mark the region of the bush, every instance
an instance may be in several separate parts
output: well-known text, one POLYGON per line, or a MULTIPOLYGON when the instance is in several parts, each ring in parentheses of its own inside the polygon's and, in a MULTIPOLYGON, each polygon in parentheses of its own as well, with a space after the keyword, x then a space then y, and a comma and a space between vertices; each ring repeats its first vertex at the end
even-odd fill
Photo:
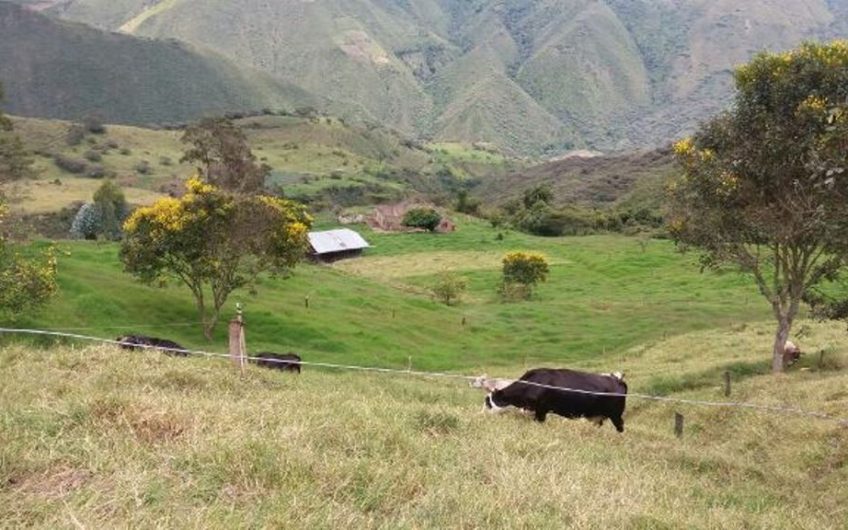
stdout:
POLYGON ((449 306, 458 301, 465 290, 467 286, 467 282, 465 278, 456 275, 448 272, 444 272, 438 276, 436 282, 431 289, 434 295, 438 299, 443 303, 449 306))
POLYGON ((102 154, 94 150, 89 150, 84 153, 84 158, 91 162, 100 162, 102 159, 102 154))
POLYGON ((85 173, 85 177, 91 178, 100 179, 108 176, 109 172, 101 165, 94 165, 89 167, 85 173))
POLYGON ((537 283, 546 281, 549 271, 549 266, 544 256, 534 253, 515 252, 506 254, 503 260, 503 270, 502 292, 505 296, 513 291, 520 291, 524 298, 529 298, 533 288, 537 283))
POLYGON ((119 150, 119 152, 121 155, 128 156, 132 154, 132 153, 131 149, 124 147, 119 150))
POLYGON ((106 132, 106 128, 100 119, 95 116, 87 116, 83 121, 83 126, 88 133, 97 134, 103 134, 106 132))
POLYGON ((435 210, 431 208, 414 208, 407 211, 402 220, 402 225, 414 228, 421 228, 431 232, 435 231, 441 221, 441 215, 435 210))
POLYGON ((70 236, 75 239, 81 239, 92 240, 96 239, 99 231, 102 217, 100 210, 96 204, 92 203, 85 203, 80 208, 72 222, 70 230, 70 236))
POLYGON ((173 162, 171 158, 167 156, 160 156, 159 159, 159 164, 163 166, 170 166, 174 163, 173 162))
POLYGON ((76 146, 80 144, 84 140, 85 136, 85 129, 82 125, 78 124, 72 124, 69 128, 66 134, 66 138, 65 138, 67 145, 72 146, 76 146))
POLYGON ((88 166, 86 161, 62 154, 55 154, 53 158, 55 165, 64 171, 75 174, 81 174, 85 172, 88 166))
POLYGON ((134 168, 135 171, 140 174, 145 175, 149 174, 151 172, 151 168, 149 162, 145 160, 142 160, 135 165, 134 168))

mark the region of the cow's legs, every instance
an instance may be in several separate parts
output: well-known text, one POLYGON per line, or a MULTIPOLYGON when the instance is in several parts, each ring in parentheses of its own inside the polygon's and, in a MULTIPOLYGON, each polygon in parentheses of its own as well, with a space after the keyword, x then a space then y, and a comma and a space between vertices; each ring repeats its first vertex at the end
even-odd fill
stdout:
POLYGON ((617 431, 620 433, 624 431, 624 423, 623 419, 619 416, 617 417, 611 417, 610 419, 614 425, 617 431))
POLYGON ((535 409, 534 420, 541 423, 545 422, 546 417, 547 413, 547 410, 541 408, 535 409))

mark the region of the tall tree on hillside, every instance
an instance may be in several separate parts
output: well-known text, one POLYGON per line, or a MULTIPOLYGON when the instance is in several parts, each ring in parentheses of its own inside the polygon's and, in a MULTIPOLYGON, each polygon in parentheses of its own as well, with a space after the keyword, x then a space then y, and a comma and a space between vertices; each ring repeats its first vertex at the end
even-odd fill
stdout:
POLYGON ((207 182, 227 191, 242 193, 257 193, 263 189, 271 168, 267 165, 258 163, 249 146, 243 131, 230 120, 221 118, 203 120, 187 128, 180 140, 187 146, 181 161, 195 163, 200 174, 207 182))
POLYGON ((730 264, 751 275, 771 307, 778 323, 772 351, 773 372, 784 370, 784 346, 805 294, 822 279, 832 276, 846 261, 848 254, 848 109, 848 42, 835 42, 829 45, 805 44, 791 52, 780 54, 763 53, 735 72, 737 92, 733 108, 701 127, 694 137, 680 142, 674 148, 685 173, 672 183, 669 228, 680 245, 703 249, 702 264, 710 268, 730 264))
POLYGON ((186 183, 187 193, 181 198, 163 198, 150 206, 137 209, 124 224, 124 237, 120 252, 126 270, 144 283, 161 285, 169 280, 176 280, 189 288, 195 300, 205 336, 210 340, 223 306, 233 290, 252 287, 261 273, 283 273, 291 269, 305 254, 308 230, 312 219, 301 204, 280 198, 228 193, 197 179, 191 179, 186 183))
MULTIPOLYGON (((33 172, 32 166, 33 160, 26 151, 20 139, 14 132, 12 122, 4 114, 0 108, 0 184, 11 181, 31 176, 33 172)), ((2 103, 4 95, 2 85, 0 85, 0 103, 2 103)))

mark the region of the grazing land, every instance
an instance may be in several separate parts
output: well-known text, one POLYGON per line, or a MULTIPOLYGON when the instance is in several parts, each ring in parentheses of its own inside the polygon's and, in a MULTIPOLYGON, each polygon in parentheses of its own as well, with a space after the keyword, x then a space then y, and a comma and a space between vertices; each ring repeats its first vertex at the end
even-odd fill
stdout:
MULTIPOLYGON (((481 412, 482 394, 460 380, 325 371, 307 366, 299 377, 250 366, 243 378, 224 360, 170 358, 156 353, 123 351, 109 347, 63 347, 46 350, 13 345, 0 348, 0 519, 8 527, 169 527, 414 528, 478 527, 501 528, 845 528, 848 487, 848 441, 845 428, 824 420, 735 409, 690 407, 629 399, 625 434, 585 422, 552 417, 543 425, 515 412, 492 417, 481 412), (683 411, 687 426, 681 441, 672 435, 673 411, 683 411)), ((662 384, 677 397, 721 400, 721 371, 734 370, 734 399, 780 406, 800 406, 842 416, 848 408, 848 355, 841 326, 809 324, 804 345, 829 352, 820 368, 814 355, 802 360, 805 370, 778 376, 760 374, 769 370, 760 348, 771 336, 771 326, 755 325, 690 333, 621 351, 614 366, 627 372, 631 392, 655 392, 662 384)), ((588 357, 568 364, 595 370, 610 365, 588 357)), ((496 375, 514 376, 520 369, 497 368, 496 375)))

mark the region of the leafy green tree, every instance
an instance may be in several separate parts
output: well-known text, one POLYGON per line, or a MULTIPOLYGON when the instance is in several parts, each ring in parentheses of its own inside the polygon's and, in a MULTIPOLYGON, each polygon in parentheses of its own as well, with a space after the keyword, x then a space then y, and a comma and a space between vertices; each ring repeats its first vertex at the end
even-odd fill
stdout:
POLYGON ((218 118, 204 120, 187 128, 180 140, 187 146, 181 161, 195 163, 200 174, 207 182, 226 191, 242 193, 258 193, 263 189, 271 168, 267 165, 258 163, 249 146, 242 130, 228 119, 218 118))
POLYGON ((763 53, 735 72, 737 92, 734 107, 701 127, 694 137, 679 142, 674 149, 685 173, 671 184, 669 228, 680 246, 702 249, 702 265, 708 267, 733 266, 751 275, 772 309, 777 325, 772 351, 773 372, 784 370, 784 347, 804 296, 821 280, 832 276, 844 263, 848 249, 848 109, 848 42, 836 42, 825 45, 808 43, 791 52, 779 54, 763 53))
MULTIPOLYGON (((33 160, 25 149, 21 140, 14 132, 12 122, 4 114, 0 109, 0 184, 33 176, 34 173, 32 168, 33 160)), ((3 99, 3 92, 2 85, 0 85, 0 103, 3 99)))
POLYGON ((120 186, 110 179, 103 182, 93 196, 94 204, 97 205, 101 216, 100 229, 103 236, 109 239, 115 240, 120 239, 122 231, 121 226, 128 215, 129 209, 123 192, 120 186))
POLYGON ((434 208, 412 208, 406 212, 402 220, 402 225, 408 227, 425 229, 430 232, 434 232, 441 222, 441 216, 434 208))
POLYGON ((187 193, 181 198, 163 198, 152 205, 135 210, 124 225, 125 236, 119 253, 126 270, 144 283, 161 285, 173 279, 188 287, 194 297, 205 336, 210 339, 219 317, 220 311, 230 294, 236 289, 253 287, 258 276, 263 273, 279 274, 288 272, 305 254, 308 230, 312 220, 303 205, 289 200, 266 196, 233 195, 193 177, 186 183, 187 193))
POLYGON ((510 292, 511 288, 518 286, 525 297, 529 297, 533 289, 538 283, 546 281, 549 273, 549 266, 545 257, 540 254, 520 252, 513 252, 505 255, 502 261, 502 289, 505 294, 510 292))
POLYGON ((455 205, 456 211, 471 215, 479 215, 481 203, 480 200, 470 196, 468 190, 464 189, 460 189, 457 193, 457 199, 455 205))
POLYGON ((539 203, 543 203, 547 205, 552 204, 554 197, 553 192, 549 186, 545 185, 540 185, 526 190, 525 191, 522 198, 523 206, 528 209, 539 203))
POLYGON ((436 282, 431 289, 434 295, 438 299, 446 305, 450 306, 458 301, 467 288, 467 283, 466 279, 449 272, 444 272, 438 275, 436 282))

